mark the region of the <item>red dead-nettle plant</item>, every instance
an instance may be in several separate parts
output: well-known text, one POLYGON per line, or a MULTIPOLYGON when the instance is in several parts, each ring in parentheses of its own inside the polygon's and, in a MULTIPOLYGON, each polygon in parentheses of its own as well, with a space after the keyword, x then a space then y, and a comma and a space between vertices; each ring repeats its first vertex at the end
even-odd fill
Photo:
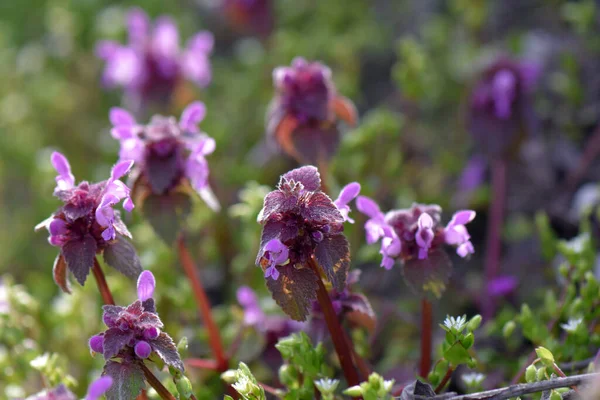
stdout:
POLYGON ((321 181, 317 169, 311 165, 290 171, 283 175, 276 190, 265 196, 264 206, 258 217, 258 222, 263 225, 260 248, 256 262, 264 271, 268 287, 277 303, 291 318, 301 321, 305 320, 309 314, 313 301, 318 299, 321 307, 347 380, 353 386, 358 379, 352 360, 348 344, 345 340, 323 280, 339 292, 344 291, 350 263, 349 243, 343 233, 343 224, 347 219, 347 205, 358 193, 360 186, 356 183, 348 185, 342 192, 336 203, 321 191, 321 181), (339 211, 344 210, 345 216, 339 211))

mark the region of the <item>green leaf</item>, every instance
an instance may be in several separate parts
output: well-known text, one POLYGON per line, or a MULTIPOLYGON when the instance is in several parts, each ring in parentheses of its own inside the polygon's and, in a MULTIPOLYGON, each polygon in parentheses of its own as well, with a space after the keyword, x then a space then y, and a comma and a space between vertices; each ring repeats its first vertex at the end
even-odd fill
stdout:
POLYGON ((537 355, 541 360, 544 364, 550 367, 553 367, 554 361, 555 363, 553 354, 549 350, 541 346, 535 349, 537 355))
POLYGON ((444 358, 449 361, 452 365, 457 366, 461 364, 465 364, 469 362, 471 358, 467 350, 463 346, 460 342, 456 342, 456 343, 449 348, 449 349, 444 352, 444 358))
POLYGON ((181 192, 174 192, 164 195, 159 195, 151 194, 146 197, 143 203, 143 213, 159 237, 168 245, 172 245, 183 228, 186 219, 191 212, 192 202, 189 195, 181 192))

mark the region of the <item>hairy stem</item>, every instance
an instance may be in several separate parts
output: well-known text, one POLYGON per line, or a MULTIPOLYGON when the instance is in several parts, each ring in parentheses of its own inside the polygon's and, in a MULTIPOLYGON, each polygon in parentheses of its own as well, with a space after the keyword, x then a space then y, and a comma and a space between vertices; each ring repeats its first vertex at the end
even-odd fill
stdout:
POLYGON ((498 276, 500 268, 501 252, 501 237, 503 226, 504 213, 506 196, 506 172, 507 166, 505 160, 501 158, 492 161, 492 192, 487 233, 485 272, 485 282, 483 286, 481 297, 483 304, 482 315, 485 322, 493 316, 495 309, 495 304, 494 300, 488 293, 489 284, 498 276))
POLYGON ((177 400, 160 381, 148 368, 143 362, 140 362, 140 366, 143 372, 147 382, 152 386, 163 400, 177 400))
POLYGON ((342 329, 343 337, 351 351, 354 362, 358 370, 362 376, 362 380, 365 381, 367 380, 372 371, 368 363, 358 354, 352 341, 345 330, 342 329))
POLYGON ((449 367, 441 382, 439 383, 435 389, 435 393, 438 394, 441 392, 446 385, 450 379, 454 370, 453 367, 449 367))
POLYGON ((106 281, 105 276, 96 258, 94 258, 94 262, 92 267, 92 271, 96 281, 99 290, 105 304, 110 305, 115 305, 115 303, 111 292, 108 286, 106 281))
POLYGON ((424 298, 421 302, 422 313, 421 318, 421 337, 420 360, 419 375, 424 378, 428 376, 431 364, 432 340, 432 306, 431 302, 424 298))
POLYGON ((208 330, 210 344, 220 372, 225 372, 228 368, 228 361, 225 354, 222 343, 219 330, 214 320, 210 304, 208 298, 204 289, 195 265, 185 243, 183 235, 180 235, 177 242, 178 250, 181 262, 190 282, 201 316, 208 330))
MULTIPOLYGON (((349 386, 354 386, 360 383, 357 372, 352 361, 352 353, 348 344, 344 338, 343 331, 333 307, 329 294, 322 281, 321 278, 318 278, 317 298, 324 315, 327 326, 346 379, 349 386)), ((317 275, 320 277, 320 271, 313 258, 308 262, 317 275)))

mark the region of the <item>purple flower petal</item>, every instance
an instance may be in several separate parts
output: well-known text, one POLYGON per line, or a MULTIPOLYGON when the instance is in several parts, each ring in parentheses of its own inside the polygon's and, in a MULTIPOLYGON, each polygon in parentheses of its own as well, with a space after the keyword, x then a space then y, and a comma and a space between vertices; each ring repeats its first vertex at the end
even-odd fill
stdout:
POLYGON ((111 376, 105 376, 101 377, 93 382, 89 387, 85 400, 97 400, 113 385, 113 380, 111 376))
POLYGON ((356 203, 357 209, 362 213, 366 215, 371 218, 376 218, 382 216, 381 210, 375 201, 365 196, 358 196, 356 203))
POLYGON ((150 23, 147 14, 140 8, 137 7, 130 10, 127 16, 127 22, 129 38, 129 42, 136 47, 143 47, 146 42, 148 38, 149 32, 149 27, 150 23))
POLYGON ((241 286, 236 293, 237 301, 243 308, 256 306, 258 303, 258 299, 254 291, 250 287, 246 286, 241 286))
POLYGON ((206 108, 204 103, 198 101, 192 103, 186 107, 181 116, 179 124, 182 130, 193 132, 199 132, 197 125, 199 123, 203 120, 206 114, 206 108))
POLYGON ((427 253, 430 247, 434 237, 433 226, 433 220, 429 214, 424 213, 419 216, 417 223, 418 227, 415 237, 417 244, 420 248, 418 254, 418 259, 423 259, 427 258, 427 253))
POLYGON ((137 289, 138 299, 143 302, 153 297, 153 294, 156 286, 156 282, 154 277, 152 273, 148 270, 144 270, 138 277, 137 285, 137 289))
POLYGON ((196 34, 189 39, 186 48, 189 50, 194 52, 208 54, 212 52, 214 45, 214 37, 212 33, 208 31, 201 31, 196 34))
POLYGON ((463 210, 456 212, 448 225, 449 226, 460 225, 464 225, 472 221, 476 216, 476 212, 472 210, 463 210))
POLYGON ((140 358, 145 359, 149 357, 152 352, 152 349, 149 343, 145 341, 138 341, 135 346, 134 349, 136 355, 140 358))
POLYGON ((288 247, 283 244, 279 239, 271 239, 264 247, 264 252, 266 253, 268 252, 273 265, 280 265, 285 263, 288 259, 289 255, 289 251, 288 247))
POLYGON ((130 171, 134 163, 134 161, 130 160, 125 160, 127 161, 122 161, 117 163, 112 169, 111 174, 111 179, 116 181, 122 177, 130 171))
POLYGON ((504 69, 497 72, 492 83, 492 89, 496 115, 499 119, 508 119, 511 115, 511 106, 517 94, 517 78, 511 70, 504 69))
POLYGON ((339 204, 346 205, 351 201, 357 197, 360 192, 361 187, 358 182, 352 182, 344 187, 341 191, 337 199, 334 203, 337 205, 339 204))
POLYGON ((113 41, 103 40, 99 41, 95 48, 95 53, 97 57, 106 60, 114 56, 120 45, 113 41))
POLYGON ((48 226, 48 230, 51 236, 57 236, 65 234, 67 231, 67 226, 66 222, 62 219, 58 218, 54 218, 50 223, 48 226))
POLYGON ((56 177, 56 181, 57 185, 56 190, 66 190, 70 189, 74 186, 75 180, 74 176, 71 172, 71 168, 69 163, 66 157, 62 154, 58 152, 53 152, 51 156, 51 162, 53 166, 59 175, 56 177))
POLYGON ((135 206, 131 198, 129 197, 127 197, 124 202, 123 205, 123 207, 126 211, 131 212, 134 208, 135 206))
POLYGON ((112 107, 109 112, 109 120, 113 126, 128 126, 126 127, 134 126, 136 123, 135 118, 126 110, 122 108, 116 107, 112 107))
POLYGON ((210 82, 212 78, 210 62, 209 58, 205 55, 188 49, 189 50, 184 51, 181 57, 181 67, 183 75, 187 78, 195 82, 199 87, 206 87, 210 82))
POLYGON ((457 254, 462 257, 466 257, 470 254, 474 254, 474 248, 471 242, 467 241, 457 247, 457 254))
POLYGON ((163 16, 156 19, 155 24, 152 41, 152 49, 156 55, 168 58, 176 58, 179 51, 179 35, 177 27, 171 17, 163 16))

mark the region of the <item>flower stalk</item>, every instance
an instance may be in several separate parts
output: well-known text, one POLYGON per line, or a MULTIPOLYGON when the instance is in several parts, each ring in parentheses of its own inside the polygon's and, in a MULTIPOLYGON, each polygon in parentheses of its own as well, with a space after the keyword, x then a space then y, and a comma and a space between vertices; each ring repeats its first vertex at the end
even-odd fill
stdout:
POLYGON ((450 366, 447 371, 442 380, 439 384, 435 389, 435 393, 438 394, 441 392, 446 385, 450 379, 454 370, 454 368, 450 366))
POLYGON ((94 258, 94 263, 92 269, 99 291, 103 299, 104 304, 111 305, 115 305, 115 303, 111 292, 108 286, 106 281, 105 276, 96 258, 94 258))
POLYGON ((430 301, 426 299, 422 299, 421 304, 422 311, 421 320, 421 344, 420 353, 421 357, 420 359, 419 376, 426 378, 429 372, 431 364, 432 338, 432 305, 430 301))
POLYGON ((160 381, 148 368, 142 361, 139 364, 143 372, 147 382, 154 388, 160 397, 164 400, 177 400, 160 381))
MULTIPOLYGON (((355 386, 360 384, 357 372, 352 361, 352 353, 347 341, 344 338, 344 333, 334 310, 328 292, 320 278, 316 280, 318 285, 317 292, 317 298, 323 312, 327 326, 329 331, 345 377, 349 386, 355 386)), ((319 277, 320 275, 319 269, 314 260, 310 258, 309 265, 319 277)))
POLYGON ((202 319, 205 323, 208 330, 210 344, 215 358, 218 371, 223 372, 228 369, 228 361, 224 351, 219 331, 213 317, 209 301, 200 279, 198 275, 196 267, 186 246, 184 236, 180 235, 177 242, 177 246, 180 259, 186 274, 190 282, 200 313, 202 319))

